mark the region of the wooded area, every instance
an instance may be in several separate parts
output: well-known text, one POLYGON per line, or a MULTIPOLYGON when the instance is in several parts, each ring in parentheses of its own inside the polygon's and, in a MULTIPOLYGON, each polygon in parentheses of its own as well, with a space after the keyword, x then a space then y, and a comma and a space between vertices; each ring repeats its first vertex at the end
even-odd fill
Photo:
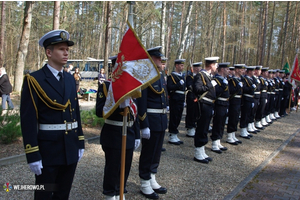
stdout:
MULTIPOLYGON (((145 1, 136 1, 133 8, 134 18, 134 29, 146 48, 157 46, 163 46, 163 52, 169 59, 167 64, 170 72, 173 68, 173 61, 178 58, 187 59, 186 68, 190 63, 203 61, 206 56, 220 56, 220 62, 243 63, 250 65, 261 65, 272 68, 282 68, 287 61, 291 64, 299 46, 300 31, 299 2, 295 1, 246 1, 228 1, 224 2, 210 1, 196 1, 192 2, 182 1, 153 2, 145 1)), ((101 59, 117 54, 121 40, 126 28, 126 22, 128 15, 128 3, 124 1, 105 2, 99 1, 62 1, 58 4, 52 1, 34 2, 26 2, 8 1, 2 2, 1 17, 1 30, 3 38, 0 38, 0 49, 3 45, 0 57, 1 66, 6 64, 6 70, 9 75, 22 80, 17 59, 24 59, 24 69, 35 70, 39 69, 45 59, 44 50, 38 46, 38 41, 42 35, 55 28, 68 30, 75 45, 71 48, 69 59, 85 59, 89 57, 101 59), (28 49, 22 46, 28 42, 28 49), (60 6, 60 13, 56 11, 60 6)), ((19 86, 14 90, 19 92, 19 86)))

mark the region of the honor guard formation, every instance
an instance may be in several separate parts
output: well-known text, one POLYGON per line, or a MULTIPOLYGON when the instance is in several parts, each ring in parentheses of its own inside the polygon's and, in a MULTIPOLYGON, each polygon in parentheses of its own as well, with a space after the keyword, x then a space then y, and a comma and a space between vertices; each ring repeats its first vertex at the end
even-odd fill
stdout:
MULTIPOLYGON (((126 199, 120 196, 121 148, 122 144, 123 120, 123 115, 125 108, 129 110, 128 120, 126 125, 127 131, 124 186, 123 191, 127 194, 126 185, 133 160, 133 152, 141 145, 139 164, 140 193, 145 197, 151 199, 157 199, 167 193, 167 188, 159 184, 156 176, 159 172, 159 167, 164 139, 167 128, 168 145, 184 145, 178 136, 178 130, 186 104, 186 115, 185 120, 186 136, 194 140, 194 161, 207 164, 213 161, 212 156, 205 153, 205 146, 211 139, 212 145, 211 152, 219 154, 229 150, 221 143, 223 139, 229 145, 241 145, 243 139, 250 139, 275 121, 285 116, 289 102, 292 85, 286 80, 288 75, 282 70, 259 66, 248 66, 244 64, 218 63, 219 57, 207 57, 204 61, 191 64, 191 71, 184 74, 185 59, 175 59, 174 64, 174 71, 168 75, 165 70, 167 60, 161 52, 161 46, 157 46, 146 50, 160 73, 160 78, 141 91, 141 97, 136 99, 128 98, 117 107, 110 116, 106 119, 101 131, 100 141, 105 157, 105 162, 103 182, 103 193, 106 200, 126 199)), ((35 174, 36 184, 48 184, 54 187, 46 191, 35 191, 35 199, 68 199, 76 167, 84 152, 84 139, 81 124, 75 77, 63 70, 63 65, 67 63, 69 47, 74 45, 73 41, 69 40, 69 33, 64 30, 54 30, 44 35, 39 41, 39 45, 44 47, 48 62, 43 68, 25 76, 21 96, 21 124, 25 151, 30 169, 35 174)), ((96 102, 96 113, 97 117, 103 117, 103 111, 111 81, 99 81, 96 102)), ((110 57, 113 67, 117 66, 117 56, 110 57)))

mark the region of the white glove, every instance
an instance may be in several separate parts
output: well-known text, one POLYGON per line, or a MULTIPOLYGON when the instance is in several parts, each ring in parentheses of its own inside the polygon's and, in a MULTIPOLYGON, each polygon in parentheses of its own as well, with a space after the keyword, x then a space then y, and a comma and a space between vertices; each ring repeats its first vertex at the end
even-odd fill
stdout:
POLYGON ((134 150, 136 150, 140 145, 140 139, 135 139, 135 143, 134 150))
POLYGON ((285 99, 283 98, 283 96, 281 100, 285 99))
POLYGON ((182 78, 180 81, 181 86, 182 85, 184 84, 184 80, 182 78))
POLYGON ((256 86, 254 83, 252 86, 255 90, 256 86))
POLYGON ((79 162, 83 155, 84 151, 84 149, 79 149, 78 154, 78 158, 79 156, 78 162, 79 162))
POLYGON ((120 108, 124 108, 130 106, 130 98, 126 98, 128 99, 124 99, 126 100, 119 105, 120 108))
POLYGON ((147 128, 141 129, 142 138, 149 139, 150 137, 150 130, 147 126, 147 128))
POLYGON ((223 83, 227 85, 228 83, 229 82, 225 79, 223 79, 223 83))
POLYGON ((169 111, 169 106, 166 107, 167 111, 169 111))
POLYGON ((212 110, 212 115, 214 115, 214 110, 212 110))
POLYGON ((267 103, 268 102, 267 98, 265 102, 267 103))
POLYGON ((268 86, 268 82, 266 81, 265 80, 265 85, 268 86))
POLYGON ((260 80, 258 79, 257 80, 257 81, 260 85, 260 80))
POLYGON ((254 107, 254 103, 252 103, 252 109, 254 107))
POLYGON ((41 169, 43 168, 42 164, 42 160, 37 161, 32 163, 29 163, 30 170, 35 174, 37 175, 41 175, 42 173, 41 169))
POLYGON ((240 87, 243 87, 243 83, 241 82, 239 82, 240 87))

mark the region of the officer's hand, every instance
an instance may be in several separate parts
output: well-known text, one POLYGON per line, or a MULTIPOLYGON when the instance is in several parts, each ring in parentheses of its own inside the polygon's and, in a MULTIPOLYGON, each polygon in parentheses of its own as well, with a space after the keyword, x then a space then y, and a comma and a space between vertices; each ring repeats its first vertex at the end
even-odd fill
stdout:
POLYGON ((256 86, 254 83, 252 86, 255 90, 256 86))
POLYGON ((149 139, 150 137, 150 130, 147 126, 147 128, 141 129, 142 138, 149 139))
POLYGON ((267 103, 268 102, 267 98, 265 102, 267 103))
POLYGON ((29 163, 30 170, 35 174, 37 175, 41 175, 42 173, 41 169, 43 168, 42 164, 42 160, 37 161, 32 163, 29 163))
POLYGON ((212 115, 214 115, 214 110, 212 110, 212 115))
POLYGON ((184 84, 184 80, 182 78, 180 81, 181 86, 182 85, 184 84))
POLYGON ((254 103, 252 103, 252 109, 254 107, 254 103))
POLYGON ((166 107, 167 111, 169 111, 169 106, 166 107))
POLYGON ((84 151, 84 149, 79 149, 78 155, 79 157, 78 162, 79 162, 83 155, 84 151))
POLYGON ((266 80, 265 85, 268 86, 268 82, 266 80))
POLYGON ((136 150, 140 145, 140 139, 135 139, 135 143, 134 150, 136 150))
POLYGON ((243 87, 243 83, 241 82, 239 82, 240 87, 243 87))
POLYGON ((130 106, 130 98, 126 98, 128 99, 124 99, 126 100, 119 105, 120 108, 124 108, 130 106))
POLYGON ((224 77, 223 82, 224 84, 228 84, 228 82, 224 77))

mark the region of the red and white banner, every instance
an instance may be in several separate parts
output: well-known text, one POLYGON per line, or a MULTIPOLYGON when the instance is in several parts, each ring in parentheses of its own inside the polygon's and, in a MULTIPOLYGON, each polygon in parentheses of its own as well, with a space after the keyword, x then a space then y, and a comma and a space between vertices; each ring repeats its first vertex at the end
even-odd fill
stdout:
POLYGON ((113 112, 125 99, 129 97, 136 98, 141 97, 141 90, 160 78, 160 74, 156 66, 148 53, 145 48, 141 43, 139 39, 132 28, 127 21, 128 29, 123 37, 118 55, 111 78, 111 83, 109 87, 105 104, 103 110, 103 118, 109 117, 113 112))
POLYGON ((296 54, 292 68, 290 76, 290 79, 293 79, 297 81, 300 81, 300 71, 298 61, 297 54, 296 54))

